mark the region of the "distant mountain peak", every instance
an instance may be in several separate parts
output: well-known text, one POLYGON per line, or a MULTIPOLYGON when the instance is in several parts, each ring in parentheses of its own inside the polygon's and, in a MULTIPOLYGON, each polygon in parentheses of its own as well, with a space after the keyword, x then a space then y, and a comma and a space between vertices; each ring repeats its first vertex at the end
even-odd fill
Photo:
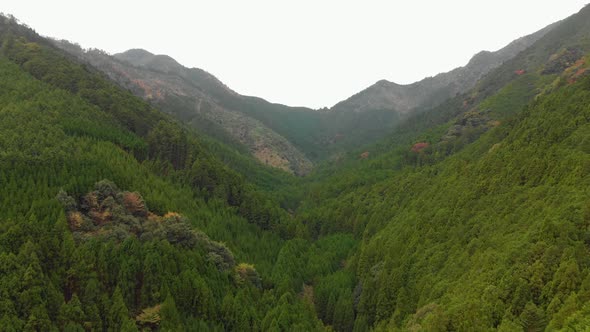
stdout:
POLYGON ((171 57, 167 55, 156 55, 148 51, 141 49, 131 49, 122 53, 115 54, 114 57, 120 60, 125 61, 135 66, 144 67, 163 72, 178 73, 185 69, 181 64, 171 57))
POLYGON ((150 58, 154 56, 154 54, 146 50, 137 48, 138 49, 130 49, 124 52, 114 55, 118 58, 132 63, 143 61, 148 58, 150 58))
POLYGON ((153 56, 154 54, 144 49, 138 48, 133 48, 119 54, 123 54, 127 56, 153 56))
POLYGON ((374 84, 377 85, 387 85, 396 84, 394 83, 384 79, 382 79, 378 81, 374 84))
POLYGON ((473 56, 472 56, 467 65, 467 67, 479 64, 482 64, 491 60, 494 58, 494 52, 484 50, 477 53, 473 56))

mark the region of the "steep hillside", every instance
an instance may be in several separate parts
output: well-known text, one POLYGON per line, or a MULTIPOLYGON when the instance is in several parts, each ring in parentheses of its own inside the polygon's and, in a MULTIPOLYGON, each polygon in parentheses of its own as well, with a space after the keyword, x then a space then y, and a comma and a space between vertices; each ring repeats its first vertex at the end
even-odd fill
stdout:
MULTIPOLYGON (((590 193, 588 189, 590 178, 590 75, 577 76, 577 83, 570 79, 588 66, 571 68, 555 78, 554 85, 524 107, 519 101, 510 106, 513 115, 483 134, 463 143, 459 150, 448 152, 437 147, 408 144, 385 155, 362 159, 347 169, 339 170, 328 180, 319 180, 298 210, 298 217, 321 238, 325 234, 351 232, 362 240, 361 248, 348 258, 346 267, 339 274, 317 280, 315 286, 328 288, 317 299, 317 312, 326 324, 334 323, 334 317, 328 314, 331 298, 347 297, 356 315, 354 329, 437 331, 476 331, 493 330, 514 331, 580 329, 587 327, 589 266, 588 236, 590 193)), ((428 135, 439 138, 446 135, 444 131, 434 130, 428 135)))
MULTIPOLYGON (((260 191, 214 157, 194 134, 89 68, 68 59, 48 41, 10 17, 0 16, 0 158, 0 323, 3 330, 26 331, 80 330, 115 331, 203 329, 208 330, 250 330, 269 329, 322 330, 322 325, 306 303, 294 295, 300 290, 290 287, 291 275, 281 274, 281 265, 275 264, 282 249, 301 227, 264 192, 260 191)), ((319 265, 328 266, 331 262, 321 261, 319 265)))
POLYGON ((488 74, 471 90, 431 110, 414 115, 389 139, 377 145, 370 146, 319 170, 305 185, 304 199, 297 212, 300 219, 320 238, 325 234, 352 232, 362 241, 360 248, 347 259, 348 265, 339 273, 315 283, 328 288, 318 300, 317 312, 325 323, 332 323, 335 317, 328 315, 330 302, 339 297, 349 298, 355 313, 354 330, 469 331, 500 330, 504 331, 583 330, 588 327, 588 270, 588 247, 590 159, 590 48, 588 44, 590 6, 565 20, 519 55, 488 74))
POLYGON ((365 241, 357 258, 356 273, 359 278, 357 310, 361 318, 384 329, 475 330, 498 328, 506 330, 542 328, 549 325, 549 330, 561 329, 568 324, 576 325, 587 310, 588 249, 587 245, 590 157, 586 138, 590 137, 589 78, 580 84, 564 88, 540 98, 513 122, 497 128, 457 155, 437 165, 409 169, 371 188, 362 196, 353 195, 339 199, 350 201, 353 206, 340 211, 365 211, 366 217, 355 214, 339 221, 366 220, 365 241))
POLYGON ((194 68, 190 69, 182 66, 173 59, 164 55, 154 55, 144 50, 132 50, 112 56, 97 50, 90 50, 86 52, 77 46, 65 41, 56 41, 56 45, 86 61, 105 73, 113 80, 149 102, 156 107, 174 116, 183 122, 225 143, 239 147, 244 145, 249 152, 261 162, 267 165, 300 175, 308 173, 312 166, 308 158, 286 139, 260 121, 223 102, 223 98, 245 98, 231 90, 213 76, 202 70, 194 68))

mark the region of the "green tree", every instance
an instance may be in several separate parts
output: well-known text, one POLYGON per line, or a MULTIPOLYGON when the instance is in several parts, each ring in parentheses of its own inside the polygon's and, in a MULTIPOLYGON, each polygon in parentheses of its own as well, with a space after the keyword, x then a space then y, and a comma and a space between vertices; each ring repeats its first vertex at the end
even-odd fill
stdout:
POLYGON ((175 303, 174 299, 169 292, 165 300, 162 304, 160 312, 161 318, 160 330, 164 331, 183 331, 183 324, 179 313, 175 303))
POLYGON ((120 288, 116 287, 114 292, 112 296, 112 300, 109 312, 108 319, 108 327, 109 331, 113 331, 122 330, 124 326, 128 329, 131 324, 135 325, 129 316, 129 312, 126 305, 120 288))
POLYGON ((69 302, 63 304, 60 309, 59 316, 60 325, 65 328, 66 325, 76 325, 80 326, 85 320, 85 315, 80 301, 77 295, 78 294, 74 294, 69 302))
POLYGON ((519 317, 521 325, 526 332, 544 331, 546 324, 546 320, 544 312, 533 303, 530 302, 526 304, 525 308, 519 317))

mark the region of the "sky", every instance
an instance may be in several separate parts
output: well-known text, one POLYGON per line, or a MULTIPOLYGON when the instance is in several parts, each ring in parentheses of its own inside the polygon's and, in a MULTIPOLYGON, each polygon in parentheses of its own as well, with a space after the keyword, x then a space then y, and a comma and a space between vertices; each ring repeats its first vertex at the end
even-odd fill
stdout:
POLYGON ((589 0, 429 0, 364 0, 360 1, 334 0, 217 0, 205 1, 103 0, 99 1, 79 0, 2 0, 0 12, 11 14, 43 35, 75 42, 86 48, 97 48, 113 54, 132 48, 142 48, 156 54, 167 54, 186 66, 204 69, 241 94, 257 96, 277 103, 315 108, 329 107, 382 79, 402 84, 408 84, 466 64, 473 55, 482 50, 496 51, 517 38, 534 32, 553 22, 563 19, 579 11, 589 0))

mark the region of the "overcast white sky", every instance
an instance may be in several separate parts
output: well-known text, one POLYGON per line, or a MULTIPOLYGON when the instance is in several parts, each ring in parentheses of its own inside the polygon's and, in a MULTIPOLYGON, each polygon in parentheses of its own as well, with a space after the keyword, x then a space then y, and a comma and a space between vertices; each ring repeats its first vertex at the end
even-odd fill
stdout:
POLYGON ((466 64, 472 55, 481 50, 497 50, 511 41, 579 11, 589 0, 415 0, 395 1, 362 0, 357 1, 335 0, 235 0, 186 1, 86 0, 2 0, 0 12, 12 14, 41 34, 75 42, 86 48, 92 47, 115 53, 132 48, 145 48, 153 53, 170 55, 187 67, 199 67, 213 74, 239 93, 262 97, 270 101, 296 106, 320 107, 331 106, 381 79, 386 79, 398 83, 410 83, 466 64))

